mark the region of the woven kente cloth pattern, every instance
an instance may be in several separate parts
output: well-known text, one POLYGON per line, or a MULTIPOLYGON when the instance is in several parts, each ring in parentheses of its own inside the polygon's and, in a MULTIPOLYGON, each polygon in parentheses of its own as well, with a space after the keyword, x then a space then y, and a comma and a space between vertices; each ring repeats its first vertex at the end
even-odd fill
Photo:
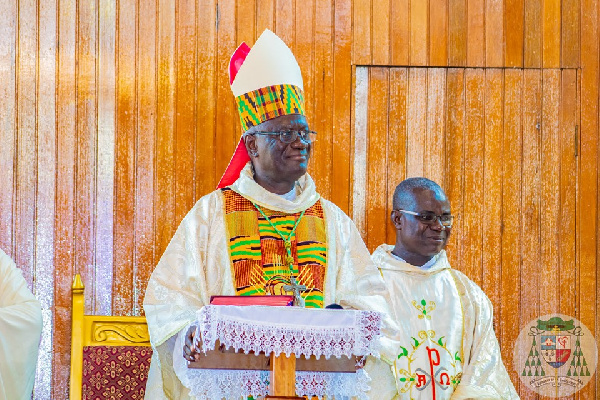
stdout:
POLYGON ((279 116, 293 114, 305 115, 304 104, 304 99, 302 90, 298 86, 287 84, 282 84, 261 88, 244 94, 236 98, 242 126, 242 130, 245 131, 252 127, 279 116))
POLYGON ((82 400, 101 400, 144 399, 145 389, 152 352, 151 347, 139 346, 85 346, 83 352, 82 395, 82 400))
MULTIPOLYGON (((248 199, 228 188, 222 188, 222 192, 224 200, 225 214, 233 276, 237 295, 289 294, 283 290, 283 286, 289 283, 290 273, 289 267, 285 262, 287 255, 283 239, 279 235, 248 199)), ((306 286, 307 290, 302 293, 306 307, 323 308, 323 293, 327 261, 326 230, 323 210, 320 200, 305 211, 291 239, 291 251, 294 262, 292 273, 299 283, 306 286)), ((287 237, 301 213, 287 214, 262 208, 263 211, 282 234, 287 237)))

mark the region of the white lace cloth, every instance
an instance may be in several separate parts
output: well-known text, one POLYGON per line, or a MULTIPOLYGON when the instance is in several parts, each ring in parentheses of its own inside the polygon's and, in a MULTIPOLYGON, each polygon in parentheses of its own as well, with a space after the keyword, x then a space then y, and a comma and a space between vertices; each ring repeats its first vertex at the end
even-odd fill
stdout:
MULTIPOLYGON (((310 309, 294 307, 276 307, 256 306, 246 307, 208 305, 198 312, 197 330, 201 336, 203 351, 213 350, 217 340, 226 347, 239 351, 281 355, 279 354, 329 357, 378 355, 377 343, 381 333, 381 314, 373 311, 310 309)), ((191 391, 191 395, 199 399, 242 399, 249 395, 256 397, 268 395, 269 371, 190 369, 181 355, 187 328, 180 332, 175 346, 174 369, 181 382, 191 391)), ((367 399, 366 392, 370 389, 369 384, 370 379, 362 369, 354 373, 340 373, 297 371, 296 376, 296 394, 302 396, 326 396, 337 400, 352 398, 367 399)))
POLYGON ((378 357, 377 344, 381 327, 381 314, 373 311, 318 309, 309 309, 296 307, 244 306, 221 306, 207 305, 198 312, 198 330, 202 339, 202 351, 214 350, 216 340, 226 347, 239 351, 280 355, 282 353, 289 357, 292 353, 296 355, 329 357, 374 355, 378 357))

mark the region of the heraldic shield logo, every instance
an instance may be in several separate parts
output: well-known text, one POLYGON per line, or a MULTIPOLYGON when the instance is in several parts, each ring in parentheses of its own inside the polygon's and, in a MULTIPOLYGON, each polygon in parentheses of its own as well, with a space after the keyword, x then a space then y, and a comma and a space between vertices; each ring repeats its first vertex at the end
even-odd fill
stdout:
POLYGON ((580 390, 591 380, 595 373, 597 362, 597 348, 594 336, 582 323, 574 318, 560 314, 541 316, 529 322, 521 331, 514 350, 514 366, 522 382, 533 391, 539 394, 556 398, 570 395, 580 390))

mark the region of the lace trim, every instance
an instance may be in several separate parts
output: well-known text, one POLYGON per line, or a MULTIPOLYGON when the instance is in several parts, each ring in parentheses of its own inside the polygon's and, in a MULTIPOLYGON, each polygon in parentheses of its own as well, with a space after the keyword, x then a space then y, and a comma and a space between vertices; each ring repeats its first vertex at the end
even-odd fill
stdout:
POLYGON ((368 400, 366 393, 371 389, 369 384, 371 380, 365 371, 361 369, 354 373, 335 373, 313 372, 297 372, 296 383, 296 392, 298 396, 316 396, 321 399, 324 396, 332 397, 338 400, 346 400, 354 397, 363 400, 368 400))
POLYGON ((209 370, 191 369, 187 371, 187 376, 189 384, 190 394, 199 400, 230 399, 241 399, 251 395, 254 397, 264 396, 268 394, 269 377, 269 371, 233 370, 209 370))
MULTIPOLYGON (((191 370, 187 371, 190 394, 200 400, 210 400, 219 398, 234 399, 242 399, 250 395, 254 397, 265 396, 269 393, 269 371, 227 370, 191 370)), ((325 396, 339 400, 355 397, 361 400, 368 400, 366 392, 370 390, 370 379, 362 369, 355 373, 297 372, 296 381, 296 392, 298 396, 315 396, 320 399, 325 396)))
MULTIPOLYGON (((279 312, 281 318, 276 325, 260 322, 260 318, 253 320, 242 320, 226 315, 227 306, 213 306, 207 305, 197 312, 200 335, 196 337, 202 337, 202 348, 204 352, 214 349, 217 338, 227 349, 232 348, 236 351, 252 352, 279 355, 283 353, 288 357, 292 354, 309 357, 313 355, 318 358, 322 356, 330 357, 374 355, 378 357, 377 340, 381 334, 381 314, 370 311, 344 310, 345 317, 352 315, 351 323, 324 325, 319 326, 310 323, 310 313, 316 311, 298 308, 284 307, 276 312, 275 307, 268 307, 266 312, 272 313, 279 312), (297 322, 303 319, 307 321, 303 324, 297 322)), ((328 315, 335 316, 341 312, 337 310, 328 315)))

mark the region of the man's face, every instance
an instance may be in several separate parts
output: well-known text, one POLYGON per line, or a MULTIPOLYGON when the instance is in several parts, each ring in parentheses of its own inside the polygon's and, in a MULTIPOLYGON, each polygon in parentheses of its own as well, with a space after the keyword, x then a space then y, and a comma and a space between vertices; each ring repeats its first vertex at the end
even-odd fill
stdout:
MULTIPOLYGON (((250 154, 254 153, 259 155, 252 160, 256 172, 275 181, 281 181, 296 180, 306 173, 311 151, 311 143, 306 143, 298 137, 294 142, 287 144, 282 142, 278 136, 258 135, 246 136, 246 145, 250 154)), ((305 131, 309 129, 306 119, 303 115, 285 115, 267 121, 251 129, 248 133, 260 132, 305 131)))
MULTIPOLYGON (((418 258, 429 258, 440 252, 446 245, 451 231, 451 227, 443 227, 438 218, 434 223, 429 225, 420 221, 417 216, 399 212, 394 210, 392 214, 392 219, 397 231, 397 242, 403 249, 407 253, 418 258)), ((405 208, 407 211, 411 211, 419 213, 433 213, 437 215, 451 215, 450 203, 443 192, 436 192, 426 189, 415 189, 413 192, 413 203, 405 208)))

